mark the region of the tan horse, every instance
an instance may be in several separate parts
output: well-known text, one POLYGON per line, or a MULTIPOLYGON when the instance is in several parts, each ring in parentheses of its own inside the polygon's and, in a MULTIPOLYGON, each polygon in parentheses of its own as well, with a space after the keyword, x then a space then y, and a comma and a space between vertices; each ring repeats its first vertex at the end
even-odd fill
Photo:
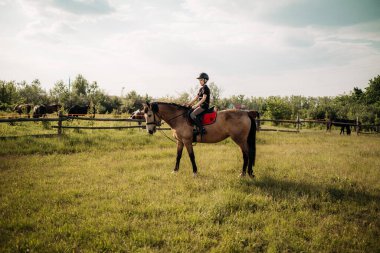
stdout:
MULTIPOLYGON (((243 164, 241 176, 245 176, 247 165, 249 177, 254 177, 253 168, 255 162, 256 146, 256 129, 255 118, 258 114, 254 111, 226 110, 218 112, 215 123, 204 126, 207 133, 201 137, 197 135, 197 142, 208 143, 214 143, 219 142, 229 137, 241 148, 243 156, 243 164)), ((178 171, 184 145, 188 152, 192 165, 194 176, 197 174, 197 166, 195 161, 195 157, 192 144, 193 142, 193 126, 188 123, 188 115, 190 108, 172 103, 156 102, 149 104, 148 101, 144 109, 144 114, 146 121, 146 128, 150 135, 156 131, 156 127, 161 125, 161 120, 163 120, 173 129, 173 135, 177 140, 177 157, 174 172, 178 171)))

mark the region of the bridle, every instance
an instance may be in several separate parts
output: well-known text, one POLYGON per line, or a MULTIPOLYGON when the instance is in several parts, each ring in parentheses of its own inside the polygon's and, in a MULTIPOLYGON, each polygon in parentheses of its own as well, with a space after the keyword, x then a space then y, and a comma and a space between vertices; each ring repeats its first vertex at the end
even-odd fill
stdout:
MULTIPOLYGON (((153 115, 153 120, 152 122, 148 122, 147 120, 146 125, 152 125, 161 126, 161 121, 162 119, 161 114, 160 116, 158 112, 154 112, 151 108, 153 115), (156 113, 157 115, 158 116, 160 120, 156 120, 156 113)), ((172 120, 184 115, 188 113, 187 111, 185 112, 180 114, 173 117, 168 120, 167 119, 167 123, 168 123, 172 120)))
MULTIPOLYGON (((156 120, 156 113, 153 112, 153 110, 152 110, 153 116, 153 120, 152 122, 148 122, 147 120, 146 125, 154 125, 159 127, 160 125, 161 127, 161 120, 156 120)), ((157 115, 160 119, 161 119, 161 116, 157 115)), ((157 113, 158 115, 158 112, 157 113)))
MULTIPOLYGON (((159 115, 158 111, 156 112, 153 111, 151 107, 150 109, 153 114, 153 121, 149 122, 146 118, 146 125, 150 125, 161 126, 161 121, 162 119, 161 115, 159 115), (156 120, 156 113, 158 118, 159 117, 160 121, 156 120)), ((173 117, 166 121, 168 123, 172 120, 184 115, 188 113, 188 111, 185 112, 180 114, 173 117)), ((177 141, 173 140, 173 139, 166 135, 164 131, 160 131, 166 138, 175 143, 177 143, 178 139, 176 138, 177 141)))

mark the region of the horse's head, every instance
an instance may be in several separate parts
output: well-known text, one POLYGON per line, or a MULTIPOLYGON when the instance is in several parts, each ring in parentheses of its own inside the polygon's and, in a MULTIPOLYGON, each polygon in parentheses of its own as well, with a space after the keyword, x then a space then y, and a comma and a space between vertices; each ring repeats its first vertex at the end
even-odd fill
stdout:
POLYGON ((161 118, 158 113, 158 107, 157 103, 152 103, 146 102, 146 104, 144 107, 144 117, 146 121, 146 128, 148 133, 151 134, 155 133, 156 131, 156 127, 161 125, 161 118))

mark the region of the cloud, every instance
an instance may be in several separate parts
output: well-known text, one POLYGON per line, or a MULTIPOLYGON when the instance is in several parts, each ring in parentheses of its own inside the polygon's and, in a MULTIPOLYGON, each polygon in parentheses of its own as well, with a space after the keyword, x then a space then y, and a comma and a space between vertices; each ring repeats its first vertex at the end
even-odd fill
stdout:
POLYGON ((87 14, 96 15, 100 15, 109 14, 115 11, 115 10, 110 4, 107 0, 53 0, 52 5, 56 7, 71 13, 79 15, 89 15, 87 14))
POLYGON ((17 36, 22 39, 32 40, 43 44, 48 43, 54 44, 63 43, 66 39, 68 35, 76 33, 78 31, 68 23, 59 21, 54 23, 50 23, 49 21, 45 20, 37 20, 39 21, 32 22, 27 25, 26 29, 17 36))
POLYGON ((309 1, 308 0, 296 2, 284 7, 271 10, 267 13, 266 20, 278 24, 285 24, 293 26, 308 26, 312 25, 323 26, 349 26, 361 23, 370 22, 376 20, 380 20, 380 1, 376 0, 363 0, 359 1, 355 0, 337 0, 331 1, 327 0, 309 1))
POLYGON ((36 20, 47 20, 51 23, 59 22, 74 23, 79 23, 88 20, 92 21, 103 18, 105 16, 114 12, 115 10, 113 6, 111 6, 107 0, 32 0, 34 1, 26 0, 18 0, 18 4, 23 11, 23 15, 31 20, 31 22, 36 22, 36 20))
MULTIPOLYGON (((8 49, 1 52, 0 67, 4 76, 20 68, 19 79, 26 79, 28 75, 50 84, 64 77, 81 73, 91 80, 96 80, 113 94, 119 94, 121 86, 156 96, 182 91, 194 85, 194 75, 204 71, 208 72, 213 80, 225 90, 225 95, 240 94, 289 94, 294 91, 307 94, 318 91, 318 81, 328 84, 329 74, 335 79, 330 85, 338 85, 339 79, 344 80, 346 87, 352 88, 349 79, 358 80, 364 76, 367 81, 379 64, 380 44, 380 23, 375 20, 363 22, 357 19, 340 25, 315 20, 309 8, 321 5, 313 1, 296 0, 276 1, 261 1, 241 0, 231 1, 193 0, 131 1, 69 0, 29 0, 3 1, 6 8, 0 8, 0 21, 13 20, 0 23, 0 47, 8 49), (310 13, 310 20, 302 21, 303 12, 310 13), (344 77, 333 74, 333 70, 341 75, 347 71, 344 77), (5 19, 3 14, 6 9, 9 14, 5 19), (300 15, 294 15, 294 10, 301 11, 300 15)), ((324 2, 323 8, 332 7, 336 13, 343 8, 324 2)), ((327 90, 337 92, 338 88, 327 90)))

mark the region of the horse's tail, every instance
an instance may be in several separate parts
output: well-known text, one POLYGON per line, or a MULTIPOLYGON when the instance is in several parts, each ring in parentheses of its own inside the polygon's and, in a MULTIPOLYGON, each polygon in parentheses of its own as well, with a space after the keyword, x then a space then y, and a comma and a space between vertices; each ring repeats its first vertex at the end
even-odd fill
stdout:
POLYGON ((251 167, 255 165, 256 147, 256 123, 255 119, 256 117, 259 118, 259 113, 256 111, 248 111, 248 115, 251 121, 251 125, 249 133, 247 140, 248 145, 249 149, 248 164, 248 168, 250 169, 251 167))

